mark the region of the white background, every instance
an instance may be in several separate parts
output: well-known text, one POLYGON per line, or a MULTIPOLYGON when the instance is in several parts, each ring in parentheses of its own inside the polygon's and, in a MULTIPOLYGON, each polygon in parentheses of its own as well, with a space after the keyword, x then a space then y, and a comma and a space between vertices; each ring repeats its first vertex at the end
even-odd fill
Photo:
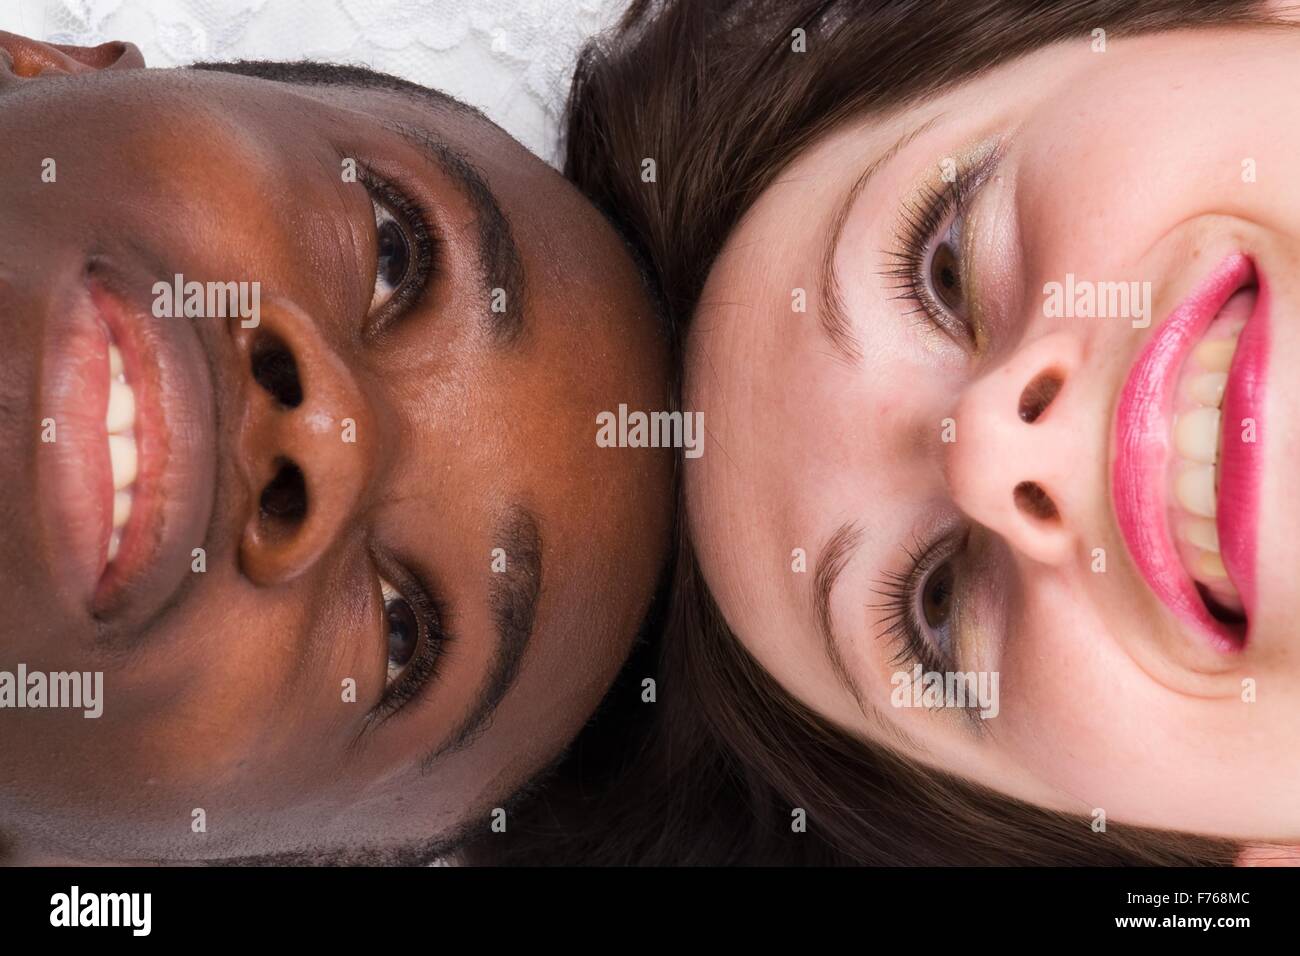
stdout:
POLYGON ((560 118, 576 53, 584 39, 614 22, 627 0, 0 0, 0 29, 58 43, 93 45, 111 40, 128 40, 140 47, 149 66, 177 67, 202 59, 312 59, 365 65, 441 89, 482 109, 536 153, 555 163, 560 118))

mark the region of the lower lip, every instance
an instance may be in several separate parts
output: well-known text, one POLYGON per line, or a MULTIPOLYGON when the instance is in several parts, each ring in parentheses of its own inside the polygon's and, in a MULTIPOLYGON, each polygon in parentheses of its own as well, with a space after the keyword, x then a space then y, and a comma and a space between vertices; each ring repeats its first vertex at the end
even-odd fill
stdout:
POLYGON ((1168 525, 1167 468, 1172 453, 1171 420, 1175 388, 1185 361, 1230 297, 1254 277, 1259 289, 1255 309, 1241 334, 1227 384, 1223 406, 1224 422, 1255 418, 1257 443, 1226 442, 1219 466, 1218 525, 1224 562, 1245 604, 1248 619, 1253 611, 1255 537, 1262 455, 1259 428, 1267 354, 1267 288, 1249 259, 1239 254, 1228 258, 1161 324, 1137 360, 1121 392, 1116 417, 1116 456, 1112 473, 1115 512, 1127 547, 1149 587, 1179 619, 1192 626, 1222 653, 1237 653, 1245 645, 1239 633, 1210 614, 1180 559, 1168 525))
POLYGON ((79 602, 91 597, 103 571, 110 532, 113 490, 104 417, 108 399, 108 329, 98 318, 86 288, 78 287, 76 300, 59 302, 47 327, 39 405, 42 422, 37 454, 39 510, 45 520, 47 548, 46 560, 55 590, 79 602))
POLYGON ((1268 288, 1261 278, 1255 312, 1241 333, 1230 369, 1222 406, 1224 429, 1223 446, 1218 466, 1219 496, 1217 523, 1222 559, 1234 586, 1240 594, 1249 619, 1255 610, 1258 517, 1264 465, 1264 416, 1269 349, 1268 288))

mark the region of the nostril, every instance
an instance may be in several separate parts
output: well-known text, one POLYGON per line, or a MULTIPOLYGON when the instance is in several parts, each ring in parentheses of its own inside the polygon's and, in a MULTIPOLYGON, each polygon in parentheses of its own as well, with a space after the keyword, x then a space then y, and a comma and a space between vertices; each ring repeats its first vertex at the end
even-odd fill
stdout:
POLYGON ((251 350, 251 369, 254 380, 282 406, 288 408, 297 408, 302 402, 304 397, 295 359, 286 345, 274 335, 264 333, 258 337, 251 350))
POLYGON ((1034 482, 1021 482, 1015 487, 1013 494, 1016 505, 1020 511, 1039 521, 1048 522, 1055 522, 1059 520, 1059 513, 1052 499, 1042 487, 1034 482))
POLYGON ((297 466, 288 460, 279 460, 276 474, 263 490, 259 502, 260 516, 266 521, 283 527, 297 525, 306 517, 308 505, 307 490, 303 474, 297 466))
POLYGON ((1063 379, 1058 372, 1050 371, 1037 375, 1021 394, 1019 405, 1019 417, 1027 423, 1033 424, 1048 408, 1059 392, 1063 384, 1063 379))

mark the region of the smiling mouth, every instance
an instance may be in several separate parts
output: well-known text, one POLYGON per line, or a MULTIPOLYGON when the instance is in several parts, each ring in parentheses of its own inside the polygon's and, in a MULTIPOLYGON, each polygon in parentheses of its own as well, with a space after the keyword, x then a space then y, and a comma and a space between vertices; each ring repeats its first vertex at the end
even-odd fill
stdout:
POLYGON ((140 625, 139 616, 162 607, 189 572, 192 548, 202 545, 214 505, 216 477, 215 393, 202 342, 184 320, 157 320, 119 291, 146 282, 109 274, 107 264, 93 263, 80 283, 73 283, 47 316, 39 402, 51 427, 50 440, 38 446, 39 506, 55 590, 99 619, 140 625))
POLYGON ((1267 291, 1251 260, 1241 254, 1227 258, 1158 328, 1137 359, 1124 386, 1116 411, 1116 455, 1112 476, 1116 515, 1128 549, 1149 587, 1175 615, 1202 633, 1221 652, 1236 652, 1246 645, 1254 593, 1254 570, 1261 450, 1262 399, 1267 347, 1267 291))
POLYGON ((96 476, 102 498, 108 500, 106 523, 101 517, 100 552, 96 557, 101 573, 95 589, 95 608, 107 608, 129 579, 143 572, 157 556, 156 545, 163 533, 164 513, 158 485, 170 464, 171 436, 160 404, 160 390, 149 382, 147 368, 161 359, 135 325, 137 320, 124 301, 101 285, 92 282, 90 292, 99 330, 105 340, 104 358, 88 368, 97 379, 92 390, 102 404, 104 449, 91 460, 108 466, 96 476))

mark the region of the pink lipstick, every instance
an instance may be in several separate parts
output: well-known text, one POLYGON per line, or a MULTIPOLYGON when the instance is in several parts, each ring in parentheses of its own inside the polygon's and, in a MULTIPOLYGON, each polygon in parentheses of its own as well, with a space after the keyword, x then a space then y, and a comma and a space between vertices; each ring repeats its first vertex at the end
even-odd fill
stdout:
MULTIPOLYGON (((1112 470, 1112 491, 1116 517, 1129 552, 1148 586, 1169 610, 1224 654, 1240 650, 1245 644, 1254 596, 1254 569, 1262 452, 1262 407, 1267 364, 1269 295, 1250 258, 1236 253, 1223 261, 1156 329, 1132 367, 1119 397, 1114 426, 1115 457, 1112 470), (1243 622, 1214 601, 1184 563, 1171 524, 1171 512, 1178 504, 1171 489, 1171 473, 1181 466, 1174 446, 1175 400, 1190 357, 1212 326, 1222 334, 1221 312, 1242 325, 1223 387, 1219 449, 1216 463, 1193 466, 1200 480, 1193 521, 1211 521, 1217 530, 1223 566, 1245 609, 1243 622), (1236 316, 1248 302, 1249 314, 1236 316)), ((1219 338, 1215 343, 1218 351, 1235 346, 1232 338, 1219 338)))

